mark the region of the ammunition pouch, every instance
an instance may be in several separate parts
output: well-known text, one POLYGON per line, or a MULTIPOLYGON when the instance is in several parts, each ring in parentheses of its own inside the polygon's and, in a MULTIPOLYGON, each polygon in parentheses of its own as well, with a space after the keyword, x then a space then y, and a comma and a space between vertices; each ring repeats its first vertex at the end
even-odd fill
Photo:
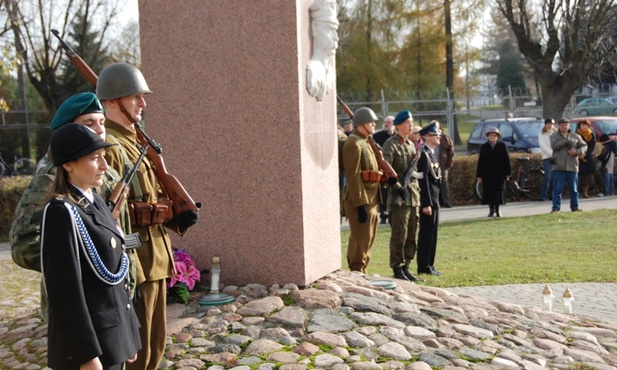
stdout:
POLYGON ((132 226, 139 227, 148 227, 153 225, 162 224, 170 221, 173 217, 172 201, 168 199, 163 199, 157 203, 129 202, 129 212, 132 226))
POLYGON ((131 234, 125 235, 125 248, 128 249, 134 249, 139 247, 142 245, 143 241, 139 233, 135 233, 131 234))
POLYGON ((380 182, 382 178, 383 174, 381 171, 371 170, 362 170, 361 173, 362 180, 365 182, 380 182))

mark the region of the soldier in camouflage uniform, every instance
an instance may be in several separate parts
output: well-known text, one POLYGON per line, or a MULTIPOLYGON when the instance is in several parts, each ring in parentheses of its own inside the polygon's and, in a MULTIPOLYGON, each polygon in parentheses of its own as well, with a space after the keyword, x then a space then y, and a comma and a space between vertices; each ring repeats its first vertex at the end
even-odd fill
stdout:
MULTIPOLYGON (((34 177, 22 195, 15 209, 9 235, 12 257, 15 263, 21 267, 41 272, 40 259, 40 225, 43 208, 51 196, 50 192, 55 178, 55 168, 50 160, 34 177)), ((53 131, 67 123, 73 122, 85 125, 102 138, 105 139, 105 134, 103 109, 97 97, 92 93, 78 93, 67 99, 58 109, 51 123, 50 127, 53 131)), ((98 189, 104 200, 111 192, 120 178, 116 171, 110 169, 106 174, 101 189, 98 189)), ((131 231, 127 210, 126 206, 121 210, 119 223, 127 236, 131 231)), ((131 260, 131 273, 132 293, 134 293, 135 277, 138 261, 134 256, 134 251, 128 253, 131 260)), ((41 303, 41 313, 45 319, 47 314, 46 299, 42 290, 41 303)))
POLYGON ((383 151, 384 159, 390 163, 398 176, 398 182, 390 186, 387 200, 388 213, 391 226, 390 251, 390 266, 393 270, 395 278, 408 281, 415 281, 419 280, 409 271, 409 264, 415 255, 417 247, 416 238, 419 219, 419 186, 416 178, 412 177, 405 183, 405 177, 416 154, 415 144, 408 139, 413 127, 413 117, 409 111, 405 110, 398 113, 393 122, 397 133, 384 142, 383 151))

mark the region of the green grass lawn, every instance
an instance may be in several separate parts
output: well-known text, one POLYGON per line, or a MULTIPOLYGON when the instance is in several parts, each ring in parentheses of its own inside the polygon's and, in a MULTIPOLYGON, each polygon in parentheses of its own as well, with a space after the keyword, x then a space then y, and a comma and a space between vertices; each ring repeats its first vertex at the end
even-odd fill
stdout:
MULTIPOLYGON (((600 210, 591 212, 552 214, 514 218, 488 219, 444 223, 440 225, 435 267, 445 275, 437 277, 422 275, 427 280, 426 285, 442 287, 474 286, 530 283, 587 282, 615 282, 617 278, 617 249, 615 245, 614 226, 617 222, 617 212, 613 210, 600 210)), ((373 247, 368 273, 388 277, 392 277, 392 270, 388 267, 390 227, 380 227, 373 247)), ((349 231, 342 231, 343 268, 347 269, 346 256, 349 231)), ((414 274, 416 269, 415 259, 410 267, 414 274)))

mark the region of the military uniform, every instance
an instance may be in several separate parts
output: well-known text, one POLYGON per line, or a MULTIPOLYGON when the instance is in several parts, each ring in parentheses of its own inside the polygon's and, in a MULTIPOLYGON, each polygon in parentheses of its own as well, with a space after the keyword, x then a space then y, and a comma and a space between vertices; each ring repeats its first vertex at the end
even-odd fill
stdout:
POLYGON ((370 260, 370 250, 374 243, 378 221, 377 207, 381 199, 379 177, 369 178, 372 174, 376 174, 379 170, 377 159, 366 137, 355 129, 345 142, 343 149, 343 158, 346 184, 343 198, 345 211, 350 224, 350 234, 347 257, 348 266, 351 271, 358 271, 365 273, 370 260), (360 223, 358 207, 363 206, 366 212, 367 218, 366 222, 360 223))
POLYGON ((439 219, 440 197, 440 173, 438 160, 431 149, 427 146, 423 146, 417 168, 418 172, 423 173, 423 178, 419 180, 420 194, 420 216, 418 240, 417 259, 418 273, 433 274, 439 274, 434 272, 434 263, 436 251, 439 219), (432 211, 431 215, 426 214, 421 210, 426 207, 431 207, 432 211))
MULTIPOLYGON (((138 287, 141 297, 136 302, 136 311, 141 324, 141 339, 144 347, 140 353, 136 362, 128 365, 128 369, 158 368, 158 360, 164 355, 166 339, 166 280, 174 270, 172 247, 171 241, 163 224, 155 224, 145 227, 140 227, 133 225, 133 230, 141 235, 144 244, 136 251, 141 265, 141 272, 137 273, 143 280, 138 281, 138 287), (157 363, 146 363, 153 360, 157 363)), ((165 197, 158 182, 150 160, 146 157, 142 162, 136 176, 138 180, 140 194, 135 194, 135 190, 131 189, 128 200, 129 204, 138 200, 143 203, 157 203, 165 197)), ((118 142, 131 162, 136 162, 140 154, 137 144, 136 132, 125 127, 111 120, 107 119, 105 123, 107 134, 106 142, 118 142)), ((109 166, 115 169, 122 175, 125 169, 123 154, 120 147, 114 146, 107 149, 106 158, 109 166)))
MULTIPOLYGON (((98 356, 105 368, 119 368, 140 349, 139 324, 129 294, 128 273, 123 281, 113 285, 103 282, 90 264, 87 256, 79 246, 71 233, 72 221, 62 198, 56 198, 45 208, 43 244, 42 248, 44 277, 49 297, 48 354, 49 366, 54 369, 77 369, 80 365, 98 356)), ((123 235, 100 196, 93 194, 94 202, 75 206, 96 249, 103 265, 112 273, 118 273, 123 250, 123 235)), ((81 198, 84 196, 74 187, 75 196, 81 198)))
POLYGON ((389 192, 387 200, 388 213, 391 226, 390 251, 390 267, 394 269, 409 265, 410 261, 414 258, 417 248, 416 239, 418 224, 418 207, 420 203, 419 186, 417 180, 412 177, 408 184, 403 183, 406 173, 416 154, 415 145, 408 139, 395 134, 384 143, 383 150, 384 159, 390 163, 398 176, 398 183, 388 188, 389 192), (399 194, 404 192, 404 198, 399 194))

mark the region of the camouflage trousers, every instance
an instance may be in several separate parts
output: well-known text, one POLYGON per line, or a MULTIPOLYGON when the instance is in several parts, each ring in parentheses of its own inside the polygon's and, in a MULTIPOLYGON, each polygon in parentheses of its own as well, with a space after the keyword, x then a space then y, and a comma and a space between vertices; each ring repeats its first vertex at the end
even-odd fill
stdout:
POLYGON ((390 259, 389 263, 391 268, 397 268, 405 265, 409 265, 410 261, 414 258, 417 248, 417 235, 419 220, 419 207, 408 206, 404 205, 400 206, 393 204, 389 208, 388 216, 391 227, 391 235, 389 248, 390 250, 390 259))

